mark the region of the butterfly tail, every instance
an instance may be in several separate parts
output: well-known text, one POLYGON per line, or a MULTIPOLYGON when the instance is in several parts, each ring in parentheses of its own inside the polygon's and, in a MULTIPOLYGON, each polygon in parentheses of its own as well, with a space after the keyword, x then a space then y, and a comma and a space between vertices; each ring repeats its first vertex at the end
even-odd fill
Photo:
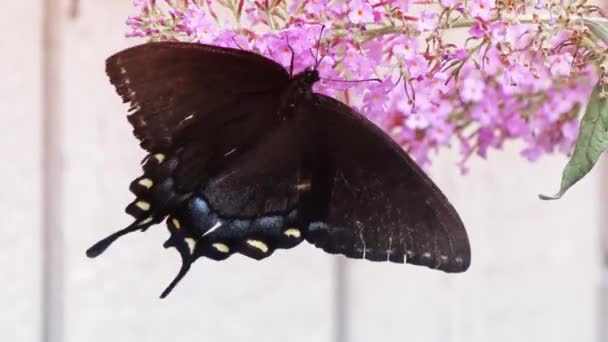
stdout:
POLYGON ((154 154, 144 158, 143 165, 144 174, 132 182, 129 188, 137 198, 127 206, 125 211, 135 219, 133 223, 123 229, 113 233, 96 243, 86 251, 86 255, 91 258, 97 257, 101 254, 115 241, 119 238, 125 235, 139 230, 143 231, 147 230, 150 226, 161 222, 166 215, 183 199, 175 192, 171 174, 174 170, 176 166, 176 162, 169 157, 168 161, 164 154, 154 154))
POLYGON ((86 251, 86 255, 90 258, 94 258, 100 255, 116 240, 120 237, 129 233, 134 232, 138 230, 144 230, 148 228, 152 222, 144 222, 136 221, 127 227, 114 233, 99 241, 92 246, 86 251))

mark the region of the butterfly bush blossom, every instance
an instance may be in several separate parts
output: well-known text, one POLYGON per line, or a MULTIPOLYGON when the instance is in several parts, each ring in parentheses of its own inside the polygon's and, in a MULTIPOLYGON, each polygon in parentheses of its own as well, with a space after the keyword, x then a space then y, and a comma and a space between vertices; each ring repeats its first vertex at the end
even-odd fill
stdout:
POLYGON ((344 1, 322 0, 289 1, 279 0, 176 0, 154 1, 135 0, 137 15, 128 18, 129 36, 160 40, 189 41, 255 51, 289 68, 293 51, 294 73, 317 63, 322 80, 315 85, 315 91, 337 98, 351 105, 381 127, 423 166, 430 164, 429 153, 457 142, 462 156, 460 166, 466 171, 466 161, 475 154, 485 158, 490 148, 500 149, 506 140, 523 141, 522 155, 533 162, 546 153, 556 152, 569 153, 578 133, 578 117, 599 77, 604 78, 602 65, 605 45, 585 24, 590 20, 600 20, 603 12, 585 1, 442 0, 438 1, 390 0, 356 0, 344 1))

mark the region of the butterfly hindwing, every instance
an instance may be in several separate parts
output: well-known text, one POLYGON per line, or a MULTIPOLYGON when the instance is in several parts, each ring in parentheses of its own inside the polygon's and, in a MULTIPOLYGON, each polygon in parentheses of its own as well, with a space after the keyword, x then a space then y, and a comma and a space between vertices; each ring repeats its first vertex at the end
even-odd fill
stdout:
MULTIPOLYGON (((283 237, 302 236, 302 216, 299 212, 302 203, 308 196, 312 177, 315 170, 311 158, 319 146, 308 130, 298 119, 284 121, 279 125, 270 128, 254 143, 244 148, 221 171, 210 177, 200 191, 201 195, 205 197, 210 207, 216 208, 217 214, 229 220, 250 222, 249 233, 270 239, 269 245, 283 246, 283 237), (295 229, 285 233, 290 228, 295 229)), ((221 234, 221 228, 216 233, 221 234)))
POLYGON ((230 117, 231 119, 219 124, 210 125, 209 120, 196 119, 190 120, 175 140, 174 150, 180 150, 180 160, 174 174, 177 189, 183 192, 190 192, 202 185, 211 177, 218 173, 223 172, 225 168, 259 142, 263 140, 265 135, 276 128, 281 122, 276 114, 278 93, 272 92, 253 94, 244 94, 221 110, 212 114, 216 117, 230 117))
POLYGON ((214 260, 223 260, 236 253, 259 260, 268 257, 278 248, 292 248, 304 239, 305 224, 299 220, 298 209, 302 189, 297 185, 307 181, 307 173, 301 170, 302 164, 301 156, 307 154, 296 151, 304 146, 294 123, 288 121, 283 125, 273 128, 249 144, 226 156, 221 168, 198 177, 200 185, 186 192, 177 187, 179 166, 190 162, 191 155, 183 155, 190 144, 185 144, 175 151, 150 155, 144 163, 144 174, 133 181, 130 187, 136 198, 126 209, 135 219, 135 223, 101 241, 86 251, 91 258, 99 255, 118 237, 137 230, 145 230, 151 225, 165 220, 171 236, 163 246, 176 248, 182 259, 182 266, 178 274, 161 296, 165 297, 184 276, 193 262, 202 257, 214 260))
POLYGON ((461 272, 466 270, 470 263, 470 249, 467 235, 462 222, 457 213, 439 189, 408 155, 381 130, 361 115, 338 101, 322 95, 316 95, 316 99, 299 109, 314 117, 327 131, 328 162, 334 170, 326 220, 327 232, 310 241, 330 253, 340 253, 353 258, 363 258, 376 261, 406 262, 451 272, 461 272))

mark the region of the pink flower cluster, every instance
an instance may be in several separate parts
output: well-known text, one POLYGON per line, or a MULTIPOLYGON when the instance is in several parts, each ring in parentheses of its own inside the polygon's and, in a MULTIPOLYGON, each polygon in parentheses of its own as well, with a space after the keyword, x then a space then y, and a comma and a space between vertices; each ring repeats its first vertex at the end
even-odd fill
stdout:
POLYGON ((161 5, 152 0, 134 0, 139 15, 128 18, 129 36, 146 37, 156 40, 183 40, 253 50, 289 67, 292 48, 295 53, 295 72, 314 64, 317 50, 322 57, 319 69, 322 79, 317 86, 317 91, 337 98, 351 105, 382 127, 422 165, 428 165, 430 152, 458 141, 462 155, 461 167, 465 171, 465 163, 474 153, 485 158, 489 148, 500 149, 506 140, 521 140, 524 144, 522 155, 531 160, 555 151, 569 153, 578 133, 578 116, 598 78, 597 65, 605 47, 583 24, 582 17, 591 18, 598 10, 579 1, 545 2, 538 0, 530 2, 503 0, 441 0, 437 3, 427 0, 312 0, 296 1, 272 0, 166 0, 161 5), (383 81, 341 82, 334 80, 362 80, 376 78, 383 81))

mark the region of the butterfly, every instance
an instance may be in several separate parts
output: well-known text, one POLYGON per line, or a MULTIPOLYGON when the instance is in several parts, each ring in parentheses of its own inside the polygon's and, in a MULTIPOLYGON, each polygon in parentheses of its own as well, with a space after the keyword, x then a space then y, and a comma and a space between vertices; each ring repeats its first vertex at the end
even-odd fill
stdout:
POLYGON ((268 257, 277 249, 290 249, 305 241, 331 254, 341 254, 350 258, 421 265, 447 272, 463 272, 470 266, 470 247, 466 231, 458 214, 442 192, 398 144, 361 114, 333 98, 313 92, 312 87, 320 78, 314 66, 294 75, 279 64, 254 52, 195 43, 155 42, 128 48, 106 59, 106 71, 118 94, 130 105, 128 119, 141 146, 149 154, 142 162, 143 174, 129 185, 136 199, 126 207, 126 212, 135 218, 132 224, 100 241, 87 250, 88 257, 96 257, 118 238, 131 232, 142 231, 165 220, 171 236, 163 246, 176 248, 183 262, 179 272, 160 296, 166 297, 199 258, 223 260, 236 253, 260 260, 268 257))

